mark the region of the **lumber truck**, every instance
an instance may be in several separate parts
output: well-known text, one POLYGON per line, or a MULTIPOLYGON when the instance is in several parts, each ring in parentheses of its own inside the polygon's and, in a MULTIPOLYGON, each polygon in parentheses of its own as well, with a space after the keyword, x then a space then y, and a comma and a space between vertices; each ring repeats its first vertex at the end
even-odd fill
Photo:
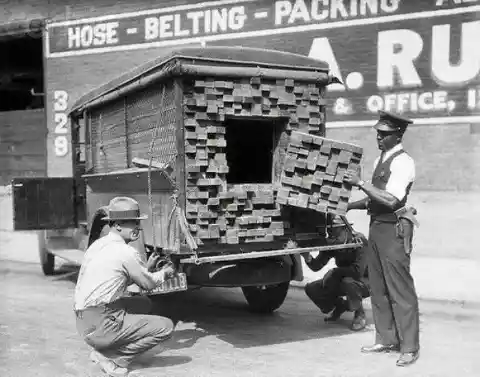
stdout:
POLYGON ((327 86, 337 81, 330 73, 327 63, 296 54, 255 48, 219 46, 176 48, 84 94, 68 111, 73 152, 71 176, 22 178, 12 180, 15 230, 36 230, 39 235, 40 262, 44 273, 48 275, 54 272, 56 256, 80 265, 84 252, 93 242, 107 233, 110 226, 104 221, 109 201, 116 196, 134 197, 148 217, 142 224, 142 237, 133 244, 143 259, 153 253, 160 253, 162 262, 172 262, 178 273, 153 291, 136 293, 149 295, 173 293, 195 287, 240 287, 251 309, 258 312, 271 312, 281 307, 292 280, 303 280, 300 253, 357 247, 357 243, 330 246, 326 241, 326 226, 333 215, 345 216, 351 189, 342 181, 345 171, 359 167, 362 156, 361 147, 325 138, 325 116, 327 86), (84 154, 78 151, 81 139, 84 144, 84 154))

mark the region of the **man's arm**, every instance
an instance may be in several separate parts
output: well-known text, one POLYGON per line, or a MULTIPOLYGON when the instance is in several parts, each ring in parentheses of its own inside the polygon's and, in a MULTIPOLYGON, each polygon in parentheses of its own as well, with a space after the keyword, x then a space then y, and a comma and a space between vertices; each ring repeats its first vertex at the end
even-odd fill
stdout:
POLYGON ((414 180, 415 174, 415 165, 413 160, 405 154, 395 158, 390 165, 391 172, 389 180, 387 184, 386 190, 382 190, 375 187, 370 183, 366 182, 360 185, 361 180, 358 174, 352 171, 347 171, 344 180, 347 183, 358 187, 367 194, 370 199, 382 204, 392 209, 397 209, 399 202, 405 197, 407 186, 414 180))
MULTIPOLYGON (((366 193, 369 199, 373 200, 386 206, 393 209, 398 205, 399 201, 395 196, 388 192, 384 190, 379 189, 375 187, 369 182, 364 182, 360 185, 361 180, 357 173, 352 171, 347 171, 345 175, 344 181, 350 185, 359 187, 362 191, 366 193)), ((348 209, 361 209, 366 208, 367 203, 362 200, 349 204, 348 209)))
POLYGON ((305 259, 305 261, 307 265, 312 271, 316 272, 320 270, 328 263, 331 258, 331 256, 326 252, 319 252, 319 253, 316 257, 312 257, 310 253, 307 253, 307 255, 303 255, 305 259))
POLYGON ((356 201, 349 203, 348 204, 347 210, 365 210, 368 208, 368 204, 369 200, 368 196, 364 198, 357 201, 356 201))
POLYGON ((170 276, 173 274, 173 269, 170 267, 163 268, 159 271, 152 273, 148 271, 147 267, 144 262, 132 255, 132 256, 127 257, 123 264, 126 271, 131 280, 141 288, 147 290, 152 290, 158 286, 170 276))
POLYGON ((356 184, 360 189, 366 193, 369 198, 390 208, 394 209, 399 205, 399 200, 393 195, 385 190, 382 190, 373 186, 371 183, 366 182, 361 186, 359 186, 358 183, 356 184))

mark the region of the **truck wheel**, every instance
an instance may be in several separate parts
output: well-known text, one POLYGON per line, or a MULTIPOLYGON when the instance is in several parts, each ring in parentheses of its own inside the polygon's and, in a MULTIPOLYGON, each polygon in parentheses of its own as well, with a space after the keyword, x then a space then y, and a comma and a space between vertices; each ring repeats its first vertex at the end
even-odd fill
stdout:
POLYGON ((40 260, 43 273, 48 276, 49 275, 53 275, 54 273, 55 261, 55 256, 49 252, 44 248, 43 248, 39 250, 40 256, 40 260))
POLYGON ((279 284, 263 286, 250 286, 242 287, 242 290, 251 310, 257 313, 271 313, 280 307, 283 303, 286 297, 289 287, 290 282, 284 282, 279 284))
POLYGON ((45 232, 39 232, 38 236, 39 238, 39 256, 42 269, 44 275, 53 275, 55 268, 55 256, 49 252, 46 247, 45 236, 45 232))

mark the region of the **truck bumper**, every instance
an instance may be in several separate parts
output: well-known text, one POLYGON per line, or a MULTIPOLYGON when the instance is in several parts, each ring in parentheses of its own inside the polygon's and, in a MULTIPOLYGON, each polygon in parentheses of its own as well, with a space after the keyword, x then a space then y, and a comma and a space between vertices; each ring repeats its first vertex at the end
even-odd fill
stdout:
POLYGON ((213 263, 197 265, 189 265, 185 267, 188 283, 192 285, 219 287, 236 287, 266 285, 276 284, 292 280, 292 267, 293 263, 285 258, 280 258, 274 259, 270 258, 269 260, 257 260, 213 263))

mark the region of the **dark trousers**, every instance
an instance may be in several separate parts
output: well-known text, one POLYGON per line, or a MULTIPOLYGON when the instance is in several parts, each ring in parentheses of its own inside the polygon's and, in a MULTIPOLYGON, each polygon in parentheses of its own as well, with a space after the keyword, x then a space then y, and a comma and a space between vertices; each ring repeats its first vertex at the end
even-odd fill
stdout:
POLYGON ((151 301, 146 297, 123 298, 108 306, 92 307, 76 313, 76 323, 79 334, 83 336, 86 343, 105 356, 111 359, 118 365, 124 367, 128 366, 132 359, 171 337, 174 326, 171 320, 162 316, 147 315, 151 310, 151 301))
POLYGON ((322 279, 309 283, 305 287, 305 291, 307 295, 323 313, 328 313, 334 309, 339 298, 346 296, 349 311, 363 310, 362 301, 363 298, 369 297, 369 293, 367 285, 360 281, 340 273, 342 269, 334 268, 328 271, 322 279))
POLYGON ((388 345, 393 344, 400 344, 402 352, 414 352, 419 350, 419 313, 418 300, 414 285, 413 277, 410 272, 410 256, 405 251, 404 241, 401 234, 398 234, 395 223, 372 221, 369 234, 370 251, 368 257, 369 282, 373 315, 376 329, 376 343, 388 345))

